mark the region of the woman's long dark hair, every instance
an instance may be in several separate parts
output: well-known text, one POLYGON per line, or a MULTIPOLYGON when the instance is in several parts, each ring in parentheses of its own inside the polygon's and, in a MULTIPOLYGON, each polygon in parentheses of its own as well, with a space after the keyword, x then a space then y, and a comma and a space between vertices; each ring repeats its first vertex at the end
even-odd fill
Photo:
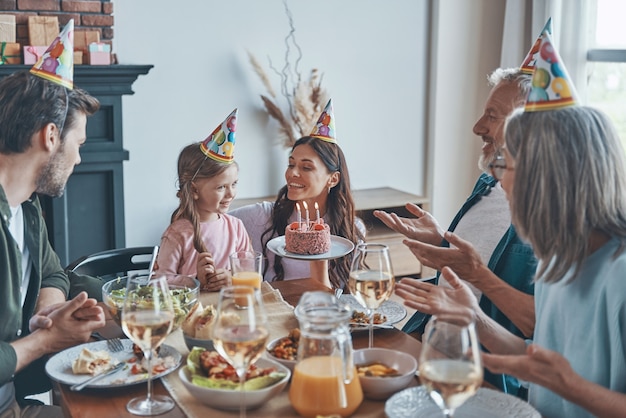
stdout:
MULTIPOLYGON (((330 172, 340 172, 340 182, 329 191, 325 217, 325 222, 329 225, 331 234, 346 238, 355 243, 365 238, 355 224, 355 206, 351 191, 349 175, 345 158, 341 149, 337 144, 306 136, 299 139, 292 148, 292 152, 296 147, 306 144, 312 147, 330 172)), ((279 192, 273 208, 271 226, 263 232, 261 238, 264 256, 267 256, 267 242, 275 236, 284 235, 288 220, 294 210, 296 202, 287 198, 287 184, 279 192)), ((329 278, 333 287, 344 287, 347 283, 350 269, 351 257, 350 255, 329 261, 329 278)), ((284 280, 284 269, 282 263, 282 257, 276 255, 273 268, 276 274, 274 280, 284 280)), ((268 268, 266 264, 264 274, 268 268)))

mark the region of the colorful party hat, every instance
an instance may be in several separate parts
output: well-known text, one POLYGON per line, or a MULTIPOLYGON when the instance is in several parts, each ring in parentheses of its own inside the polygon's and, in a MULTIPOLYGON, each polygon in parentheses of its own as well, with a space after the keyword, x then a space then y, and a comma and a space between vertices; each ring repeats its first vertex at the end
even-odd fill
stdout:
POLYGON ((546 34, 552 34, 552 29, 551 16, 544 26, 540 34, 537 38, 534 44, 524 59, 520 67, 521 72, 527 74, 532 74, 535 66, 537 57, 542 39, 544 38, 546 34))
POLYGON ((73 89, 73 51, 74 29, 74 21, 72 18, 66 25, 62 31, 42 55, 31 69, 30 72, 35 75, 61 85, 69 89, 73 89))
POLYGON ((234 151, 237 114, 238 110, 236 107, 230 114, 200 145, 202 152, 207 156, 217 161, 231 164, 234 160, 234 151))
POLYGON ((555 47, 549 34, 546 34, 541 42, 531 83, 531 89, 528 96, 525 107, 525 111, 528 112, 551 110, 578 105, 577 94, 573 83, 555 47))
POLYGON ((332 143, 336 143, 335 126, 333 109, 332 102, 330 98, 309 136, 313 137, 332 143))

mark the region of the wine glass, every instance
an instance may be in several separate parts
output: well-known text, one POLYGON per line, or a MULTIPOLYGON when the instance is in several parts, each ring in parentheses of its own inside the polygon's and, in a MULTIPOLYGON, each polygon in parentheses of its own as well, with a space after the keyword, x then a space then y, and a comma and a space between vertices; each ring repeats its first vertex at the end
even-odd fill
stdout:
POLYGON ((348 285, 350 291, 360 305, 364 307, 369 320, 369 348, 373 347, 373 324, 374 310, 380 307, 382 303, 389 299, 393 292, 395 284, 395 280, 391 265, 388 246, 383 244, 367 243, 360 243, 356 247, 352 262, 348 285))
POLYGON ((165 277, 152 277, 145 275, 136 275, 127 279, 126 293, 123 304, 121 321, 124 333, 142 350, 147 361, 148 380, 146 397, 138 397, 130 400, 127 405, 127 409, 131 414, 146 416, 163 414, 174 407, 174 402, 169 396, 153 395, 152 390, 152 368, 151 361, 156 348, 160 346, 171 331, 173 326, 175 317, 172 299, 165 277))
POLYGON ((476 393, 483 380, 483 371, 480 354, 480 348, 473 321, 460 317, 451 317, 445 318, 432 316, 423 334, 419 365, 420 379, 429 392, 431 397, 443 412, 447 418, 451 418, 455 410, 476 393))
POLYGON ((245 394, 244 385, 249 366, 261 356, 264 350, 269 334, 267 327, 267 320, 262 301, 260 291, 250 286, 231 286, 220 289, 217 313, 213 330, 213 340, 215 348, 234 368, 239 379, 240 399, 240 417, 246 417, 245 394))

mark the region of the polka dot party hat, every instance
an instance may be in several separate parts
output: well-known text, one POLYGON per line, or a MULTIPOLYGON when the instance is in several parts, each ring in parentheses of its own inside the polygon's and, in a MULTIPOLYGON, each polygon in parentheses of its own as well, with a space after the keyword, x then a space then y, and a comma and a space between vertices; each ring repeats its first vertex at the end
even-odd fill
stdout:
POLYGON ((219 125, 215 129, 200 145, 202 152, 208 157, 217 161, 230 164, 234 161, 234 153, 236 130, 236 122, 238 109, 234 109, 226 119, 219 125))
POLYGON ((337 143, 336 139, 335 128, 335 120, 334 116, 332 103, 332 99, 330 99, 324 109, 309 136, 323 140, 327 142, 333 143, 337 143))
POLYGON ((73 51, 74 29, 74 21, 72 18, 66 25, 58 36, 51 44, 29 71, 33 74, 63 86, 69 89, 73 89, 73 51))
POLYGON ((532 74, 535 67, 537 56, 542 39, 545 37, 545 34, 552 34, 552 21, 550 17, 544 26, 540 34, 524 59, 520 67, 521 72, 527 74, 532 74))
POLYGON ((551 110, 574 106, 578 104, 577 94, 573 83, 556 49, 553 45, 550 35, 546 33, 540 44, 536 63, 531 82, 531 88, 525 106, 525 111, 528 112, 551 110))

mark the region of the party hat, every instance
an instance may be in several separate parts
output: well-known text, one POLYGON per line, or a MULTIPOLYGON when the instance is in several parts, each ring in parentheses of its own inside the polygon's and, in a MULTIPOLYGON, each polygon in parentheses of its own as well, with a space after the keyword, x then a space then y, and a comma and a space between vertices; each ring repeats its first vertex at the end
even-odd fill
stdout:
POLYGON ((234 151, 237 115, 238 110, 236 107, 230 114, 200 145, 202 152, 207 156, 217 161, 231 164, 234 159, 234 151))
POLYGON ((559 109, 566 107, 574 106, 578 104, 577 94, 573 83, 555 47, 549 34, 546 34, 541 42, 531 83, 531 89, 528 96, 525 107, 525 111, 529 112, 559 109))
POLYGON ((30 72, 35 75, 61 85, 69 89, 73 89, 73 51, 74 29, 74 21, 72 18, 57 37, 42 55, 31 69, 30 72))
POLYGON ((309 136, 313 137, 332 143, 336 143, 335 124, 334 120, 335 120, 334 116, 332 102, 330 98, 309 136))
POLYGON ((546 34, 552 34, 552 22, 550 17, 544 26, 540 34, 537 38, 534 44, 524 59, 520 67, 521 72, 527 74, 532 74, 536 63, 537 56, 542 39, 544 38, 546 34))

